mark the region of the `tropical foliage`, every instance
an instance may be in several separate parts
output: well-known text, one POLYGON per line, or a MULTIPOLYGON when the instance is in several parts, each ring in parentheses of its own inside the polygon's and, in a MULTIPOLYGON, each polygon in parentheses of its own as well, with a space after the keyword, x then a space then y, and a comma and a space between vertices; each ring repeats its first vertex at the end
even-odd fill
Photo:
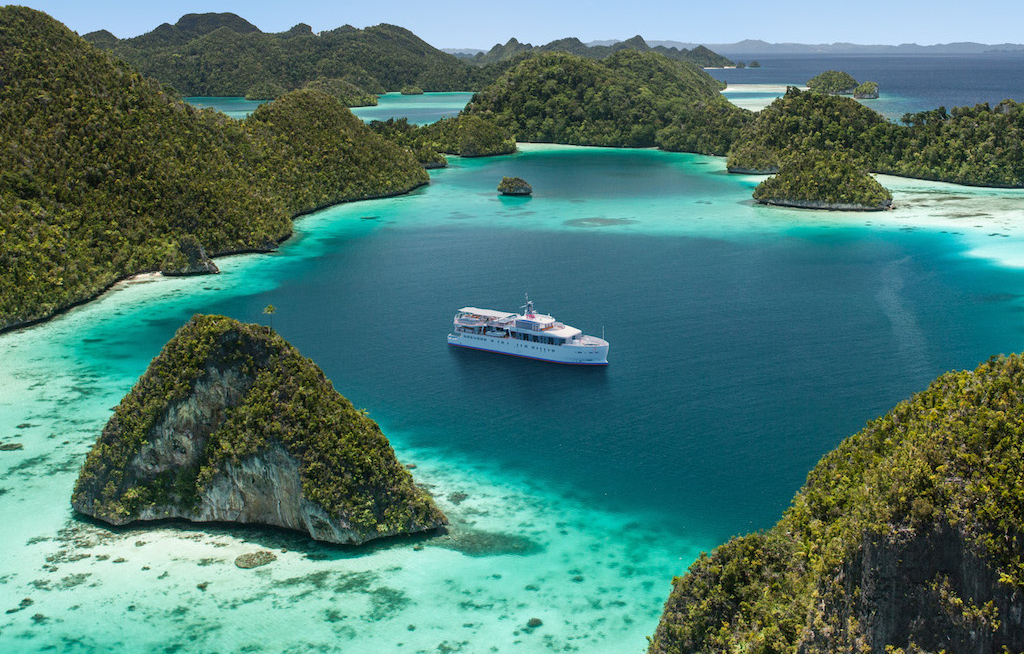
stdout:
POLYGON ((407 85, 414 85, 429 91, 462 91, 481 87, 485 80, 493 80, 497 73, 466 65, 453 56, 437 50, 403 28, 384 24, 360 30, 347 25, 334 30, 314 34, 308 25, 300 24, 281 34, 264 33, 237 15, 224 14, 190 14, 182 17, 175 25, 163 24, 151 32, 135 38, 111 41, 109 32, 90 33, 85 37, 123 59, 146 75, 156 78, 187 96, 239 96, 263 89, 295 90, 318 78, 343 79, 360 88, 363 93, 379 94, 386 89, 396 91, 407 85))
POLYGON ((858 81, 846 72, 832 70, 828 70, 814 77, 807 82, 807 86, 809 90, 822 93, 839 94, 850 94, 858 85, 858 81))
POLYGON ((89 513, 119 525, 137 518, 143 508, 158 511, 167 506, 193 510, 204 490, 225 472, 225 467, 280 444, 298 463, 303 497, 370 536, 446 520, 427 494, 415 486, 410 474, 398 461, 379 427, 336 391, 320 369, 268 327, 240 323, 224 316, 196 316, 175 334, 119 406, 85 461, 71 500, 79 507, 92 498, 89 513), (235 382, 224 394, 233 398, 213 423, 196 428, 210 431, 193 464, 151 471, 138 463, 144 447, 156 438, 154 431, 175 404, 190 398, 198 384, 209 378, 213 369, 235 382))
POLYGON ((1009 99, 993 107, 984 104, 947 110, 943 108, 904 116, 899 124, 890 122, 876 112, 849 98, 800 91, 792 87, 747 125, 731 147, 727 164, 730 171, 772 173, 793 153, 811 150, 847 151, 863 162, 866 168, 874 172, 982 186, 1021 187, 1024 181, 1024 106, 1009 99))
POLYGON ((427 182, 427 176, 407 152, 376 137, 335 100, 308 90, 264 107, 251 121, 237 122, 211 110, 197 111, 163 87, 95 48, 46 15, 26 8, 9 6, 0 11, 0 155, 0 329, 40 319, 92 297, 117 280, 136 273, 178 265, 182 236, 193 235, 210 255, 272 248, 291 233, 290 217, 328 203, 401 192, 427 182), (293 112, 285 118, 281 106, 293 112))
POLYGON ((855 99, 875 99, 879 97, 879 87, 877 82, 870 81, 866 81, 857 86, 853 91, 853 95, 855 99))
POLYGON ((410 124, 405 118, 371 122, 370 128, 385 138, 401 146, 411 149, 419 161, 428 168, 446 165, 445 154, 473 157, 510 154, 516 151, 516 144, 510 132, 494 123, 474 115, 461 114, 456 117, 447 117, 427 125, 418 126, 410 124))
POLYGON ((480 52, 475 55, 461 57, 478 65, 506 62, 522 55, 555 52, 574 55, 592 59, 604 59, 623 50, 633 50, 641 52, 655 52, 673 60, 685 61, 701 67, 723 67, 731 65, 731 61, 703 46, 698 46, 692 50, 661 46, 650 47, 641 36, 638 35, 624 41, 608 46, 585 44, 577 38, 566 38, 557 40, 541 46, 521 43, 513 37, 505 44, 496 44, 487 53, 480 52))
POLYGON ((787 158, 776 175, 761 182, 754 190, 753 196, 759 203, 810 208, 876 210, 888 208, 892 201, 892 195, 846 152, 807 151, 787 158))
POLYGON ((1014 355, 993 358, 973 371, 949 373, 839 445, 816 466, 778 524, 766 532, 736 538, 695 562, 685 576, 677 578, 649 652, 653 654, 701 652, 970 651, 1024 650, 1024 633, 1019 622, 1024 581, 1024 357, 1014 355))
POLYGON ((724 153, 741 126, 748 120, 749 113, 732 106, 719 95, 720 83, 692 65, 667 59, 657 54, 623 50, 601 61, 563 54, 541 54, 525 60, 494 83, 477 93, 465 109, 466 114, 482 117, 510 130, 518 141, 625 147, 649 147, 660 143, 668 149, 688 149, 708 153, 724 153))

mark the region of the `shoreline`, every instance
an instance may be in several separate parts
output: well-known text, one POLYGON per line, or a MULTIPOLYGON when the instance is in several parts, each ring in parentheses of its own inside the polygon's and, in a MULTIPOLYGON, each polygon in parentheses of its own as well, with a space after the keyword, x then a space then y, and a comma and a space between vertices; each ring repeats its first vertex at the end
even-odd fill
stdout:
MULTIPOLYGON (((34 319, 9 325, 0 326, 0 336, 39 325, 99 299, 120 285, 157 281, 161 277, 203 276, 217 273, 202 272, 179 275, 166 275, 161 270, 143 270, 118 277, 88 296, 74 301, 55 310, 51 313, 34 319)), ((407 189, 379 195, 367 196, 326 204, 294 214, 290 219, 293 223, 301 218, 335 206, 357 202, 385 199, 408 194, 430 184, 429 177, 427 181, 407 189)), ((294 232, 289 225, 289 232, 281 237, 273 248, 248 248, 211 253, 207 256, 211 261, 249 254, 267 254, 275 251, 293 236, 294 232)))
MULTIPOLYGON (((156 270, 144 270, 116 278, 89 296, 75 301, 58 309, 47 315, 27 321, 0 327, 0 336, 36 326, 65 314, 79 307, 99 299, 119 285, 125 283, 151 282, 166 275, 156 270)), ((588 145, 575 145, 545 142, 522 142, 516 141, 516 152, 510 154, 544 151, 569 151, 576 148, 603 149, 618 151, 655 151, 670 155, 703 156, 726 161, 727 157, 715 155, 701 155, 694 153, 668 151, 656 147, 640 148, 588 145)), ((303 217, 337 206, 359 202, 385 199, 407 195, 430 184, 429 180, 406 189, 384 194, 367 196, 326 204, 294 214, 291 218, 293 222, 303 217)), ((945 184, 959 188, 1009 192, 1018 191, 1024 192, 1024 187, 968 185, 939 179, 929 179, 899 176, 888 172, 872 171, 876 174, 911 183, 916 182, 945 184)), ((290 230, 272 249, 251 248, 213 253, 208 256, 214 261, 240 255, 271 253, 292 237, 294 231, 290 230)), ((952 225, 938 219, 924 223, 917 223, 916 227, 930 227, 940 231, 947 231, 952 225)), ((765 177, 769 174, 739 172, 727 172, 729 176, 744 177, 765 177)), ((828 210, 804 209, 803 211, 828 214, 828 210)), ((475 157, 482 158, 509 156, 509 154, 475 157)), ((897 210, 891 215, 902 216, 902 212, 897 210)), ((1017 268, 1024 264, 1007 264, 1017 268)), ((198 273, 190 276, 206 275, 211 273, 198 273)), ((901 202, 899 206, 904 207, 907 203, 901 202)), ((984 231, 984 226, 976 226, 984 231)))

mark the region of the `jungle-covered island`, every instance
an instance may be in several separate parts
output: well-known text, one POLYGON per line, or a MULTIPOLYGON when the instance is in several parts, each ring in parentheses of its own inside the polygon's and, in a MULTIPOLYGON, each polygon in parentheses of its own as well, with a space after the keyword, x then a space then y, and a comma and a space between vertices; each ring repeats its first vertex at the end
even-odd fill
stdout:
POLYGON ((125 63, 97 49, 42 12, 11 6, 0 8, 0 48, 3 52, 0 91, 0 216, 4 245, 0 252, 0 330, 27 324, 92 298, 118 280, 144 271, 179 270, 197 241, 207 255, 270 250, 291 234, 291 217, 339 202, 401 194, 428 182, 428 176, 409 150, 381 139, 332 96, 313 90, 296 91, 262 107, 247 120, 238 122, 211 110, 197 111, 160 84, 139 74, 125 63))
POLYGON ((808 89, 815 92, 841 95, 850 95, 859 84, 852 76, 847 73, 842 71, 828 70, 814 77, 807 82, 808 89))
POLYGON ((650 654, 739 651, 822 654, 837 652, 989 652, 1024 651, 1024 360, 1020 355, 993 358, 973 371, 950 372, 840 444, 814 468, 780 521, 771 529, 734 539, 699 558, 674 586, 649 649, 650 654))
POLYGON ((483 118, 509 130, 517 141, 622 147, 660 147, 667 150, 696 152, 706 154, 725 154, 743 126, 751 120, 751 114, 730 104, 720 93, 722 84, 692 64, 671 60, 655 53, 622 50, 601 61, 560 53, 539 54, 523 61, 493 83, 475 94, 463 113, 483 118))
POLYGON ((873 110, 850 98, 804 91, 791 87, 786 94, 758 113, 748 124, 730 148, 727 165, 731 172, 770 174, 777 172, 784 159, 794 153, 810 150, 846 151, 862 161, 870 172, 969 185, 1013 188, 1024 187, 1024 106, 1010 99, 993 106, 980 104, 973 107, 945 108, 904 115, 899 123, 890 122, 873 110))
POLYGON ((892 195, 847 153, 834 151, 828 152, 810 150, 787 158, 776 174, 760 183, 753 192, 753 199, 762 204, 812 209, 847 211, 877 211, 892 208, 892 195))
POLYGON ((478 116, 463 113, 458 116, 445 118, 430 124, 418 126, 411 124, 404 118, 370 122, 369 128, 384 138, 413 152, 419 162, 429 169, 447 166, 446 154, 470 157, 492 156, 515 153, 516 141, 509 130, 478 116))
POLYGON ((375 95, 414 86, 430 91, 463 91, 476 89, 495 79, 504 67, 478 67, 466 65, 455 57, 434 48, 403 28, 384 24, 360 30, 348 25, 315 35, 307 24, 299 24, 284 33, 265 33, 239 16, 229 13, 186 14, 173 25, 166 23, 143 35, 119 40, 107 31, 89 33, 83 37, 128 63, 147 77, 153 77, 185 96, 244 96, 262 99, 268 97, 266 89, 297 90, 316 79, 341 80, 358 88, 362 93, 375 95))
POLYGON ((818 75, 807 82, 808 89, 815 92, 839 95, 851 95, 856 99, 877 99, 879 95, 878 83, 871 81, 860 83, 848 73, 841 71, 829 70, 818 75))
POLYGON ((522 178, 515 176, 514 177, 504 176, 496 189, 503 195, 508 196, 528 196, 532 194, 533 190, 532 186, 522 178))
POLYGON ((853 92, 853 97, 856 99, 879 99, 879 87, 877 82, 870 81, 866 81, 856 87, 853 92))
POLYGON ((609 46, 597 45, 588 45, 573 37, 556 40, 540 46, 520 42, 514 37, 504 44, 495 44, 487 53, 481 52, 471 55, 456 55, 461 59, 480 65, 504 62, 534 54, 555 52, 574 55, 591 59, 604 59, 622 50, 632 50, 642 52, 653 52, 678 61, 686 61, 700 67, 726 67, 734 64, 728 59, 703 46, 698 46, 692 49, 659 46, 651 47, 639 34, 631 38, 609 46))
POLYGON ((115 525, 171 518, 268 525, 304 531, 317 540, 358 545, 370 539, 436 529, 448 520, 400 463, 380 427, 335 390, 321 369, 268 327, 242 323, 226 317, 197 315, 176 333, 116 409, 87 458, 75 486, 72 501, 75 510, 115 525))

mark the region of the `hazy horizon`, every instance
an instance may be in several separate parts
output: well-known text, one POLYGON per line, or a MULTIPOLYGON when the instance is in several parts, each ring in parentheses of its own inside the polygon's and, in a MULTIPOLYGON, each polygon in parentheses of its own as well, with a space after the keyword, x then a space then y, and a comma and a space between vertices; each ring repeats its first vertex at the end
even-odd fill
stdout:
POLYGON ((265 32, 282 32, 299 23, 309 24, 316 33, 349 24, 361 28, 386 22, 404 27, 437 48, 487 49, 512 38, 538 45, 562 38, 576 37, 585 42, 601 40, 624 40, 638 34, 650 41, 672 41, 696 43, 734 43, 750 39, 772 43, 888 45, 911 43, 926 45, 971 42, 994 45, 1023 41, 1018 27, 1024 20, 1024 4, 1000 0, 987 4, 984 12, 965 14, 960 3, 938 0, 923 10, 879 0, 867 0, 854 6, 831 6, 826 13, 807 0, 794 0, 766 9, 763 3, 746 0, 731 3, 725 16, 713 6, 686 6, 662 0, 630 5, 631 12, 623 13, 621 4, 601 0, 558 4, 529 0, 517 3, 515 12, 503 12, 497 21, 494 12, 466 0, 453 0, 440 11, 437 5, 402 1, 340 7, 307 0, 296 0, 287 4, 233 0, 186 0, 178 3, 142 4, 125 0, 102 0, 87 4, 77 0, 28 0, 25 5, 45 12, 80 34, 105 29, 121 39, 141 35, 166 22, 173 24, 185 13, 235 13, 265 32))

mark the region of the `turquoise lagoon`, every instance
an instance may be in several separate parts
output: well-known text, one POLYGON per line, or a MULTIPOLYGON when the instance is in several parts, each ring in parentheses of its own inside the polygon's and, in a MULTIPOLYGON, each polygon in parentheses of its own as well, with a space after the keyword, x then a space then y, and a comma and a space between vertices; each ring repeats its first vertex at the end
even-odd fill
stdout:
MULTIPOLYGON (((399 93, 390 93, 379 95, 377 106, 359 107, 352 108, 352 112, 366 122, 377 120, 385 121, 391 118, 406 117, 410 123, 419 125, 431 123, 443 117, 457 115, 474 95, 470 92, 438 92, 412 96, 404 96, 399 93)), ((247 100, 242 97, 201 97, 197 96, 184 99, 198 108, 212 108, 238 120, 246 117, 265 101, 255 100, 247 100)))
POLYGON ((403 197, 338 206, 298 220, 295 235, 274 254, 225 258, 218 276, 187 278, 142 277, 43 325, 0 336, 0 441, 24 446, 0 453, 0 652, 127 652, 643 652, 676 573, 729 536, 772 525, 821 454, 945 370, 972 367, 992 354, 1021 350, 1024 305, 1023 193, 886 178, 898 209, 880 214, 825 214, 757 206, 749 197, 758 177, 728 175, 722 159, 657 151, 524 145, 516 156, 476 160, 452 157, 450 168, 432 172, 431 185, 403 197), (172 524, 113 530, 75 518, 68 504, 76 473, 111 411, 176 329, 195 312, 214 312, 259 322, 268 303, 278 307, 272 326, 324 369, 338 390, 369 411, 453 521, 446 535, 398 539, 365 548, 332 547, 281 531, 172 524), (526 291, 544 311, 612 342, 607 369, 580 369, 448 348, 445 338, 454 311, 465 304, 515 310, 526 291), (532 198, 499 198, 494 189, 503 175, 521 175, 535 186, 532 198), (236 555, 271 548, 278 560, 254 571, 235 568, 236 555))

